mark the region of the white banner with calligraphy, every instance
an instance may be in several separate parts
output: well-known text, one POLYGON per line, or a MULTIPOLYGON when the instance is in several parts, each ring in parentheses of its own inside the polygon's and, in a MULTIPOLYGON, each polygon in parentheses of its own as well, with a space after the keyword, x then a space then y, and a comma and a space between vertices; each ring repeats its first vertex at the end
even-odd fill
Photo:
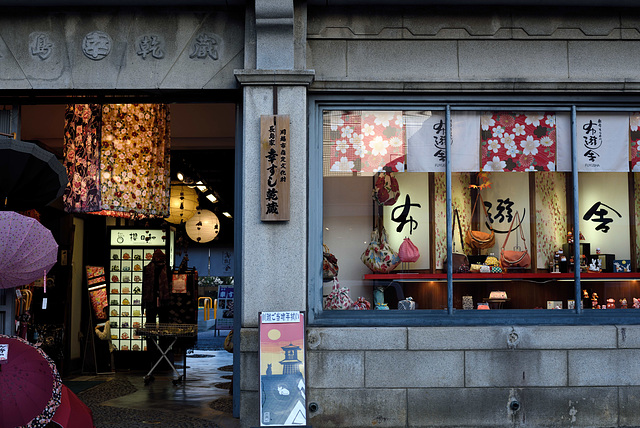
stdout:
MULTIPOLYGON (((629 113, 604 113, 591 112, 576 115, 578 172, 629 172, 629 113)), ((570 114, 557 114, 557 138, 558 146, 557 171, 571 171, 571 131, 570 114)))
MULTIPOLYGON (((406 172, 444 172, 446 167, 445 144, 446 133, 445 124, 445 112, 441 111, 431 112, 426 111, 422 112, 405 112, 405 126, 408 144, 406 172)), ((452 112, 451 117, 451 124, 452 136, 451 140, 452 162, 452 172, 476 172, 480 170, 479 159, 480 131, 480 114, 476 112, 452 112)))

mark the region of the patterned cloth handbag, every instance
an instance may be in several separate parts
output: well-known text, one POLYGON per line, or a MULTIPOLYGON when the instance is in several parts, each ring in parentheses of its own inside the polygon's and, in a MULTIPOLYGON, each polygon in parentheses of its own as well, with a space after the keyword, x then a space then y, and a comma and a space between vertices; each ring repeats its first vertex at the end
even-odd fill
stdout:
POLYGON ((323 280, 326 281, 332 280, 333 278, 337 277, 339 269, 338 267, 337 258, 332 254, 327 246, 323 243, 323 280))
POLYGON ((367 247, 361 256, 361 259, 366 266, 375 273, 387 273, 393 270, 400 263, 400 259, 397 253, 388 245, 386 232, 383 227, 379 234, 377 227, 372 231, 371 240, 367 247))
POLYGON ((400 195, 399 187, 397 179, 390 173, 379 173, 375 182, 372 194, 373 199, 380 205, 394 205, 398 199, 400 195))
MULTIPOLYGON (((488 221, 487 222, 490 232, 467 230, 465 237, 465 243, 470 247, 474 249, 485 249, 493 247, 495 243, 495 233, 488 221)), ((478 195, 474 204, 472 211, 472 218, 475 211, 479 199, 485 214, 485 218, 488 219, 488 214, 482 197, 480 191, 478 191, 478 195)))
POLYGON ((329 294, 325 302, 324 310, 345 310, 350 309, 353 304, 353 302, 349 294, 349 289, 346 287, 340 287, 338 280, 334 278, 333 281, 334 282, 332 291, 329 294))

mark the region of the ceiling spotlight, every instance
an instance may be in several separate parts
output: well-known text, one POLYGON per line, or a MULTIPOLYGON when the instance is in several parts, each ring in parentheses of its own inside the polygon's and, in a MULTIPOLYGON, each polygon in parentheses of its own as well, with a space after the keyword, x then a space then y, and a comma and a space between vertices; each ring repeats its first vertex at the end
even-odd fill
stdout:
POLYGON ((177 172, 176 176, 179 181, 184 181, 184 176, 182 172, 177 172))
POLYGON ((195 187, 201 192, 203 193, 207 191, 207 186, 201 181, 199 181, 195 183, 195 187))
POLYGON ((225 211, 226 212, 221 213, 228 218, 231 218, 232 217, 230 213, 225 211))
POLYGON ((214 194, 210 193, 206 195, 206 197, 210 202, 215 203, 217 202, 217 199, 214 194))

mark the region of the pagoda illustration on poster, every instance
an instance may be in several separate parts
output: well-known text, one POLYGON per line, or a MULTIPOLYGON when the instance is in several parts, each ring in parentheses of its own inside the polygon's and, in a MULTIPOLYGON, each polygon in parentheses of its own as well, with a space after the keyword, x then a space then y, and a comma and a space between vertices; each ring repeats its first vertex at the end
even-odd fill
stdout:
POLYGON ((306 406, 304 366, 304 331, 303 314, 296 312, 261 313, 260 333, 261 397, 261 426, 297 426, 306 425, 306 406))

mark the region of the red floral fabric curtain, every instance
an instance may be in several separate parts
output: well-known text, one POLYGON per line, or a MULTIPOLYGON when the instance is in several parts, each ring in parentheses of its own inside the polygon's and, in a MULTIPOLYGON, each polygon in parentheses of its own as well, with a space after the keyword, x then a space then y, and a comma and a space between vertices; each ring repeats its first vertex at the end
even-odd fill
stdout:
POLYGON ((68 106, 65 124, 65 161, 69 178, 69 186, 65 194, 65 209, 70 212, 81 212, 123 217, 167 217, 169 213, 170 181, 170 134, 168 106, 159 104, 110 104, 102 106, 68 106))
POLYGON ((555 171, 556 147, 557 149, 555 114, 538 112, 515 113, 509 112, 491 112, 481 115, 481 165, 483 171, 511 171, 515 172, 536 171, 555 171))
POLYGON ((329 117, 325 122, 324 136, 325 154, 325 175, 331 175, 342 172, 364 172, 373 173, 385 171, 390 172, 404 171, 406 148, 405 130, 402 111, 345 111, 328 113, 329 117))

